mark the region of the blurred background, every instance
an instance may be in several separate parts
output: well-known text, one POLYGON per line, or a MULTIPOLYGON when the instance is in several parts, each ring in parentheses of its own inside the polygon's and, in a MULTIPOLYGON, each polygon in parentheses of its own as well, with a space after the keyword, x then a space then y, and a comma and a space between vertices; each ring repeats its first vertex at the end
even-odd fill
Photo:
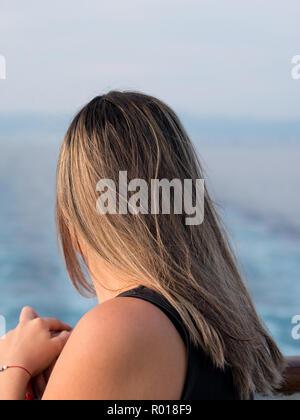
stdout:
POLYGON ((54 221, 55 173, 59 146, 73 114, 92 97, 112 89, 139 90, 156 96, 170 104, 181 117, 201 156, 210 186, 227 225, 241 263, 242 270, 260 314, 286 355, 300 354, 300 343, 291 338, 291 318, 300 313, 300 204, 299 190, 300 168, 300 82, 291 78, 292 57, 300 53, 300 4, 298 0, 150 0, 86 0, 54 0, 50 2, 1 0, 0 11, 0 54, 6 57, 7 80, 0 80, 0 314, 5 315, 9 329, 15 326, 21 306, 32 305, 41 316, 55 316, 73 324, 96 303, 79 297, 69 283, 56 241, 54 221))

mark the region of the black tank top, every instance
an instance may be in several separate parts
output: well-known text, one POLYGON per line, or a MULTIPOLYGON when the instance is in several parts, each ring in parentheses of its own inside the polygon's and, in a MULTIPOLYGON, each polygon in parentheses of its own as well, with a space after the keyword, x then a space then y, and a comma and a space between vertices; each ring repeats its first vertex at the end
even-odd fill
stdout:
POLYGON ((225 372, 216 368, 212 362, 199 347, 196 347, 192 342, 188 330, 179 314, 171 304, 160 294, 151 289, 141 286, 137 288, 123 293, 117 297, 129 297, 141 299, 150 302, 161 310, 168 317, 175 327, 182 338, 187 348, 188 360, 187 370, 185 383, 181 398, 182 401, 203 400, 240 400, 239 394, 234 385, 230 369, 225 372))

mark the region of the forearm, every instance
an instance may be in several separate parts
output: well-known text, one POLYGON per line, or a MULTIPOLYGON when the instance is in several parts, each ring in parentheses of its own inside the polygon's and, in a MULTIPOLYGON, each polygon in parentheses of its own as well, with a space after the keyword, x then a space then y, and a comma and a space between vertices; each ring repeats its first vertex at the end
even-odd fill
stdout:
POLYGON ((29 378, 28 374, 20 369, 9 369, 0 373, 0 400, 25 400, 27 387, 29 382, 29 378))

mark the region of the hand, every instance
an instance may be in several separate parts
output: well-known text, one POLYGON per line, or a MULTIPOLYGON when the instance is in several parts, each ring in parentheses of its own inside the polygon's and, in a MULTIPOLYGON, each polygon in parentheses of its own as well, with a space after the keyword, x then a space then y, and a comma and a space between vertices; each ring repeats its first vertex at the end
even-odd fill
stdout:
MULTIPOLYGON (((48 381, 55 366, 58 359, 55 359, 48 368, 31 379, 31 381, 28 385, 27 389, 27 393, 31 395, 35 395, 39 400, 41 400, 45 391, 48 381)), ((20 321, 32 320, 40 317, 38 315, 32 308, 27 308, 22 311, 20 318, 20 321)), ((52 338, 53 338, 61 333, 51 332, 52 338)))
POLYGON ((49 379, 56 364, 57 360, 55 360, 45 371, 32 378, 30 385, 27 391, 28 392, 36 396, 38 400, 41 400, 43 396, 47 386, 49 379))
POLYGON ((20 317, 20 322, 16 329, 7 334, 0 344, 1 364, 10 365, 18 365, 24 367, 31 373, 33 377, 38 375, 46 370, 57 358, 60 354, 70 335, 72 327, 55 319, 46 319, 38 318, 36 313, 31 308, 27 307, 22 310, 20 317))

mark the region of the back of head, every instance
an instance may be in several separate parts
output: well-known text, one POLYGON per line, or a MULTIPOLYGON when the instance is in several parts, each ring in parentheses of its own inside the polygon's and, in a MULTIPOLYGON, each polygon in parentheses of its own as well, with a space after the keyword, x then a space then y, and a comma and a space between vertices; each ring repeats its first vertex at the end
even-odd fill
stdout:
MULTIPOLYGON (((97 187, 100 180, 109 179, 117 185, 120 180, 120 172, 126 173, 129 180, 143 179, 149 186, 153 180, 198 180, 203 178, 201 166, 190 140, 175 113, 160 100, 143 94, 131 92, 111 92, 105 95, 97 97, 82 109, 74 119, 66 135, 60 154, 57 177, 57 225, 70 277, 78 290, 93 291, 82 270, 74 238, 83 238, 103 260, 139 284, 153 288, 164 295, 177 310, 188 328, 192 341, 203 349, 218 368, 231 368, 235 383, 243 397, 247 398, 253 392, 270 393, 281 380, 282 355, 260 321, 238 271, 236 262, 220 220, 207 190, 205 188, 204 220, 202 224, 186 224, 186 215, 174 211, 174 196, 171 196, 170 215, 159 212, 142 212, 100 215, 96 205, 99 195, 97 187)), ((118 205, 125 198, 118 195, 118 205)), ((152 204, 149 196, 149 209, 152 204)))

